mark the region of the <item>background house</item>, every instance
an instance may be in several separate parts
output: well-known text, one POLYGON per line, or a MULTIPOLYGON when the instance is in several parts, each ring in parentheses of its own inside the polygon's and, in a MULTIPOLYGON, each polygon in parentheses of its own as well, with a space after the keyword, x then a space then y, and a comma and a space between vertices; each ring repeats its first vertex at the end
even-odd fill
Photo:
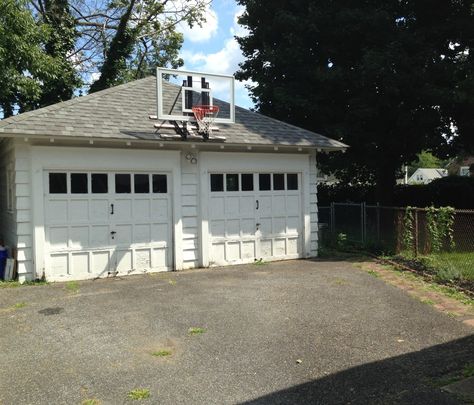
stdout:
POLYGON ((436 179, 448 176, 448 172, 446 169, 436 168, 419 168, 408 178, 408 184, 427 184, 436 179))

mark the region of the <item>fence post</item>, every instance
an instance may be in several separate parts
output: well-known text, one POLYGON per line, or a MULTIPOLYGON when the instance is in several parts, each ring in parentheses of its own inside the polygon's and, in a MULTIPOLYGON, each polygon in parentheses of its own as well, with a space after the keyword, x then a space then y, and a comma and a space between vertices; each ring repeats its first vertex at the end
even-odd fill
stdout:
POLYGON ((377 240, 380 244, 381 235, 380 234, 380 205, 378 201, 376 204, 376 217, 377 235, 377 240))
POLYGON ((414 248, 414 254, 416 258, 418 255, 419 234, 419 228, 418 213, 418 209, 415 209, 415 215, 414 233, 415 231, 414 240, 415 245, 414 248))

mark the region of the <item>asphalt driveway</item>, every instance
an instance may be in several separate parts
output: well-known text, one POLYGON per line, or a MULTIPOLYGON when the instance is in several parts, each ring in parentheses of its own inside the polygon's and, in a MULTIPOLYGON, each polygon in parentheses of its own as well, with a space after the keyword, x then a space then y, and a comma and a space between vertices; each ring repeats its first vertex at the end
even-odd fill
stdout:
POLYGON ((169 404, 292 404, 301 403, 324 404, 357 403, 458 404, 461 400, 437 388, 444 376, 474 360, 474 337, 472 329, 412 298, 402 291, 344 262, 292 261, 261 265, 253 265, 81 282, 77 286, 61 284, 0 290, 0 404, 81 404, 83 400, 95 398, 102 404, 132 403, 126 393, 137 388, 149 389, 150 397, 138 403, 169 404), (150 354, 162 349, 171 350, 172 356, 158 357, 150 354), (189 334, 191 327, 204 329, 203 333, 189 334))

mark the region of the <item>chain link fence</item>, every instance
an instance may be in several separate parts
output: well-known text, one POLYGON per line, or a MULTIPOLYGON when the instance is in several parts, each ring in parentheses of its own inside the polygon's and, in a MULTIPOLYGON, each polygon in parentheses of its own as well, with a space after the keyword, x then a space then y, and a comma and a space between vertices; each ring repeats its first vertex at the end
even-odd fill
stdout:
POLYGON ((377 205, 368 205, 364 203, 333 203, 329 206, 319 207, 320 241, 322 248, 352 246, 403 260, 411 266, 418 266, 432 273, 434 277, 444 280, 456 281, 474 290, 474 210, 464 210, 388 207, 377 205))

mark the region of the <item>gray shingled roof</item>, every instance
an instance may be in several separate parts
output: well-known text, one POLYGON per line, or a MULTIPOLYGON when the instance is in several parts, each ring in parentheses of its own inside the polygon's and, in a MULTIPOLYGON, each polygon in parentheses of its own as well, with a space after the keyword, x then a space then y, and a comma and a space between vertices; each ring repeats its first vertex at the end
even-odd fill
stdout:
MULTIPOLYGON (((155 122, 149 119, 149 115, 156 115, 156 77, 149 77, 88 95, 8 118, 0 121, 0 136, 4 134, 24 136, 41 136, 84 137, 134 140, 139 139, 156 140, 160 139, 160 133, 174 131, 170 129, 157 131, 154 127, 155 122)), ((312 147, 337 149, 346 147, 346 145, 323 136, 236 106, 236 124, 219 124, 219 136, 225 136, 226 143, 235 144, 312 146, 312 147)))

